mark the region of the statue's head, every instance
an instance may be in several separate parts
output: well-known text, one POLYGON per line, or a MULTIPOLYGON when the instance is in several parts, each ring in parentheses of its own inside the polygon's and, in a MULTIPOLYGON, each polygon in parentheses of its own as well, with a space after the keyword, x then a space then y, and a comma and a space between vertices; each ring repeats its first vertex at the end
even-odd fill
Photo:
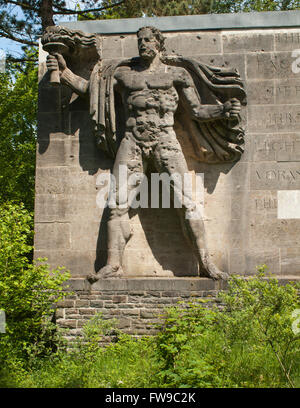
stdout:
POLYGON ((150 26, 146 26, 139 29, 137 33, 139 53, 142 58, 147 59, 152 59, 159 53, 165 52, 165 48, 164 43, 165 39, 162 34, 161 31, 154 27, 150 26))

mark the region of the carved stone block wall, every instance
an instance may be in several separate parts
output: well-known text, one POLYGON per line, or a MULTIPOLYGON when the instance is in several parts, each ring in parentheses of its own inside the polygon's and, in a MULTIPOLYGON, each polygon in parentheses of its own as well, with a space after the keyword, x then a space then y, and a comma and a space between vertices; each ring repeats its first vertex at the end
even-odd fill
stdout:
MULTIPOLYGON (((300 252, 300 219, 277 219, 277 190, 299 190, 300 183, 300 73, 294 73, 292 52, 300 47, 300 28, 239 29, 206 31, 200 29, 199 19, 199 29, 191 31, 169 30, 164 32, 168 54, 182 54, 212 65, 237 68, 246 84, 249 105, 241 111, 246 125, 246 148, 241 160, 234 164, 211 165, 198 163, 189 156, 188 145, 186 151, 190 171, 204 173, 205 193, 204 210, 208 236, 208 246, 213 259, 219 268, 230 273, 254 274, 256 265, 266 263, 271 271, 279 275, 293 274, 299 276, 300 252)), ((101 255, 105 248, 105 228, 100 223, 103 214, 96 204, 98 174, 111 170, 112 161, 97 150, 92 133, 88 110, 88 102, 78 98, 70 102, 71 92, 65 86, 53 88, 49 84, 44 62, 46 53, 42 51, 40 69, 39 129, 37 155, 36 184, 36 218, 35 257, 47 257, 52 266, 63 265, 70 269, 73 277, 83 277, 94 271, 95 262, 101 265, 101 255)), ((195 275, 195 260, 182 235, 175 209, 144 209, 133 215, 131 220, 134 233, 125 250, 124 263, 126 276, 154 276, 161 268, 172 271, 175 276, 195 275)), ((102 35, 102 56, 104 65, 112 60, 120 60, 138 55, 136 34, 102 35)), ((74 72, 88 79, 95 60, 70 61, 74 72)), ((150 22, 160 27, 162 19, 154 19, 150 22)), ((85 30, 84 23, 76 22, 76 28, 85 30)), ((93 27, 93 32, 97 32, 97 23, 93 27)))
MULTIPOLYGON (((209 251, 215 264, 222 270, 231 274, 252 275, 259 264, 266 264, 271 272, 282 278, 300 278, 300 219, 278 219, 277 214, 277 191, 282 190, 300 190, 300 71, 294 69, 296 57, 292 54, 295 49, 300 49, 300 27, 290 27, 290 16, 300 19, 300 10, 289 14, 267 13, 258 22, 243 26, 235 15, 222 15, 223 26, 212 28, 212 16, 191 16, 180 19, 131 19, 127 30, 126 21, 66 23, 66 26, 101 35, 103 65, 139 55, 135 32, 142 25, 154 25, 164 32, 168 54, 181 54, 214 66, 237 68, 246 86, 248 105, 242 109, 242 120, 246 128, 246 148, 241 160, 235 163, 215 165, 200 163, 193 159, 189 144, 183 138, 181 142, 191 173, 204 173, 204 211, 209 251), (116 33, 118 24, 125 29, 116 33)), ((67 87, 51 87, 45 65, 46 53, 41 49, 39 78, 40 86, 36 181, 35 222, 35 257, 47 257, 52 267, 65 266, 72 272, 72 286, 84 284, 86 276, 105 264, 106 239, 105 212, 95 202, 100 187, 97 183, 97 175, 111 170, 113 162, 97 149, 91 130, 88 101, 74 96, 67 87)), ((156 288, 139 290, 98 288, 99 281, 85 290, 81 288, 60 313, 64 324, 76 331, 85 319, 99 309, 106 315, 122 317, 125 328, 148 330, 144 323, 153 310, 186 297, 182 292, 176 297, 177 289, 170 294, 169 288, 160 289, 160 277, 171 271, 170 282, 184 276, 191 276, 190 282, 199 281, 196 277, 196 261, 183 236, 175 209, 149 209, 136 210, 131 216, 133 235, 126 247, 124 261, 125 282, 133 278, 157 277, 156 288)), ((87 56, 85 60, 67 61, 76 74, 88 79, 96 61, 94 56, 87 56)), ((205 297, 204 288, 194 292, 205 297)))

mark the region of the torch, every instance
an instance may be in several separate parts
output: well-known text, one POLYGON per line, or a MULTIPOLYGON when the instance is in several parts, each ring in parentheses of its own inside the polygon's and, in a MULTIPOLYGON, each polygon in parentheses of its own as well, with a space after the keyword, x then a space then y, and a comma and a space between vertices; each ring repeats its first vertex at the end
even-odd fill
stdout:
MULTIPOLYGON (((68 48, 64 43, 58 42, 49 42, 43 45, 43 49, 49 53, 50 55, 61 54, 62 54, 68 50, 68 48)), ((50 72, 50 84, 54 86, 59 86, 60 82, 59 70, 54 70, 50 72)))

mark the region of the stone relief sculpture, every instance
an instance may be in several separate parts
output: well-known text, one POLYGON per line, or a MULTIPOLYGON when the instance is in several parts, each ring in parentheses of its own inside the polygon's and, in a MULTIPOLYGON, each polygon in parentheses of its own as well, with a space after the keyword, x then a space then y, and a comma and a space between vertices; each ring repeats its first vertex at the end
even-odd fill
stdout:
MULTIPOLYGON (((89 97, 91 118, 93 122, 98 146, 114 159, 113 173, 117 182, 115 188, 117 207, 111 208, 108 222, 107 263, 98 273, 90 277, 90 282, 102 278, 122 277, 122 258, 125 247, 131 235, 129 217, 130 203, 123 202, 118 186, 120 164, 128 167, 128 176, 137 173, 145 173, 150 163, 160 173, 164 172, 170 175, 176 173, 183 177, 188 171, 187 163, 175 131, 175 113, 180 103, 184 113, 180 116, 183 126, 187 131, 193 147, 194 157, 199 161, 212 164, 238 161, 243 152, 244 140, 244 132, 240 125, 240 116, 241 104, 246 104, 246 97, 242 82, 237 71, 209 66, 185 57, 166 54, 163 34, 154 27, 142 27, 137 33, 139 57, 101 67, 101 57, 94 67, 89 80, 77 76, 69 69, 63 56, 59 52, 65 48, 54 43, 62 43, 69 47, 95 46, 96 37, 62 28, 49 28, 42 40, 45 49, 50 52, 46 63, 51 75, 59 71, 59 79, 52 79, 68 86, 79 95, 89 97), (115 98, 121 101, 122 114, 116 108, 115 98)), ((199 276, 204 276, 214 279, 227 279, 227 274, 219 270, 211 260, 207 248, 204 222, 191 196, 184 191, 177 191, 175 184, 173 194, 184 195, 184 206, 178 210, 185 236, 191 245, 199 263, 199 276)), ((128 185, 129 191, 137 187, 128 185)))

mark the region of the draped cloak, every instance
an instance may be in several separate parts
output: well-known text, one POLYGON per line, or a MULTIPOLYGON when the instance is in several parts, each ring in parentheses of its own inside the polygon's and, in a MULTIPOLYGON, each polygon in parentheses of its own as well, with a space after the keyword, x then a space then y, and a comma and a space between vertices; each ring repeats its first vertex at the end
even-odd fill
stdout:
MULTIPOLYGON (((218 119, 210 121, 198 122, 182 105, 184 114, 180 114, 180 125, 187 133, 188 138, 192 146, 193 156, 196 160, 206 163, 212 163, 233 162, 239 160, 244 150, 244 130, 240 125, 241 119, 239 115, 233 119, 218 119)), ((116 107, 113 83, 114 75, 117 69, 122 66, 132 66, 139 63, 140 58, 132 58, 113 65, 109 65, 101 70, 98 64, 94 67, 90 81, 90 112, 94 127, 98 147, 107 153, 110 157, 114 158, 118 149, 120 138, 117 126, 118 109, 116 107)), ((224 103, 231 98, 237 98, 242 105, 246 105, 246 95, 243 84, 237 71, 210 66, 191 59, 178 56, 165 56, 161 58, 164 64, 185 68, 192 77, 200 103, 204 105, 224 103)), ((176 114, 175 116, 175 129, 176 127, 176 114)))

